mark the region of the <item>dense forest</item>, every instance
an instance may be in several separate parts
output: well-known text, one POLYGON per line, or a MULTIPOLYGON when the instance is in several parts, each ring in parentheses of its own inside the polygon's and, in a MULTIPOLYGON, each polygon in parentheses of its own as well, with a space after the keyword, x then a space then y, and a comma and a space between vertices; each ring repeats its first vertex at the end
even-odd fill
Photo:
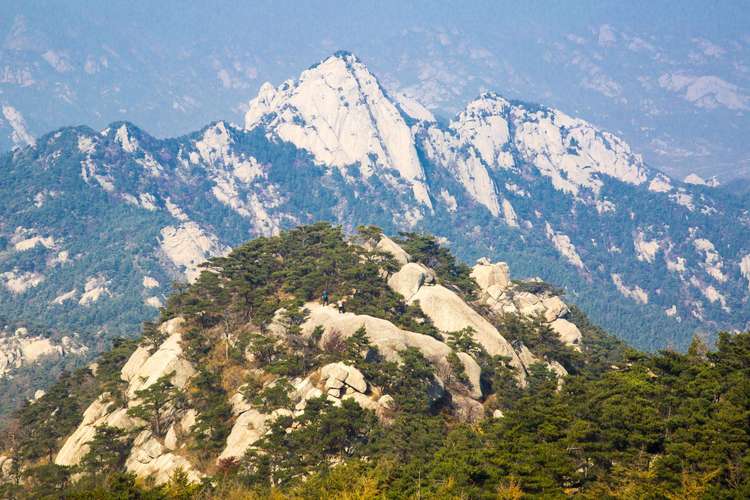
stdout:
MULTIPOLYGON (((524 388, 518 384, 506 359, 490 356, 473 339, 471 331, 439 332, 416 304, 409 305, 385 285, 384 276, 396 266, 392 257, 367 245, 380 231, 368 226, 348 240, 339 227, 317 224, 249 242, 227 256, 210 260, 197 283, 177 290, 162 310, 162 322, 181 315, 189 326, 183 340, 185 355, 198 370, 185 390, 176 389, 166 377, 138 394, 141 404, 127 411, 160 436, 170 417, 162 408, 196 407, 199 415, 188 439, 187 453, 210 472, 199 482, 191 482, 185 472, 177 471, 165 485, 156 486, 125 472, 124 464, 135 435, 114 427, 99 427, 80 466, 57 466, 52 461, 64 438, 76 428, 87 405, 101 393, 114 400, 125 398, 120 370, 138 344, 154 350, 165 338, 155 323, 145 323, 140 341, 119 341, 91 367, 64 373, 44 397, 23 407, 2 434, 0 452, 13 460, 0 466, 4 480, 0 495, 9 498, 497 498, 750 498, 750 333, 719 333, 714 347, 695 337, 687 353, 664 351, 648 354, 633 350, 589 322, 576 308, 571 317, 584 335, 580 351, 565 345, 539 321, 514 315, 494 316, 493 323, 510 342, 522 343, 543 359, 558 359, 569 373, 561 382, 543 363, 532 364, 524 388), (469 353, 482 367, 483 404, 487 419, 462 420, 453 413, 449 393, 430 398, 434 367, 414 348, 401 352, 399 364, 385 359, 363 331, 325 346, 298 333, 306 314, 303 304, 327 292, 333 302, 354 290, 358 291, 347 299, 347 310, 386 319, 405 329, 445 340, 458 353, 469 353), (264 436, 239 459, 216 460, 233 419, 226 392, 240 380, 246 401, 267 411, 290 407, 288 380, 333 361, 351 364, 395 400, 385 416, 348 401, 336 406, 324 397, 310 400, 303 411, 278 417, 264 436), (282 341, 268 332, 278 311, 283 308, 288 331, 282 341), (262 384, 264 376, 275 376, 274 385, 262 384), (253 353, 251 371, 244 352, 253 353)), ((397 241, 414 259, 435 269, 438 280, 479 308, 469 270, 427 235, 403 234, 397 241)), ((451 384, 460 389, 466 378, 457 362, 451 384)), ((542 282, 525 286, 554 289, 542 282)))

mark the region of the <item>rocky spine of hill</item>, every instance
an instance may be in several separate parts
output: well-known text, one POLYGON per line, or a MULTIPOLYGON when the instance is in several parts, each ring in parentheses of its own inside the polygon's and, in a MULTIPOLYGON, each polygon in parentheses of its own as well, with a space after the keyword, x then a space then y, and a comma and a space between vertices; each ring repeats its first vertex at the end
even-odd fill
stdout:
MULTIPOLYGON (((386 422, 403 409, 404 402, 379 380, 378 367, 357 368, 370 357, 393 368, 403 364, 405 355, 424 359, 431 372, 424 387, 407 388, 424 392, 429 405, 441 405, 462 422, 502 416, 502 394, 491 393, 485 375, 489 360, 499 360, 517 388, 524 388, 530 368, 537 364, 551 370, 563 384, 567 371, 559 361, 550 356, 534 354, 520 339, 511 343, 498 329, 497 318, 512 315, 553 333, 562 352, 576 354, 587 346, 578 328, 564 317, 570 313, 565 303, 540 282, 512 283, 507 265, 482 259, 471 270, 469 279, 476 282, 473 301, 455 284, 440 278, 435 270, 416 260, 392 240, 382 235, 365 240, 355 252, 359 259, 371 259, 378 267, 376 285, 394 291, 402 309, 410 307, 422 311, 422 325, 431 324, 431 335, 416 332, 383 318, 346 310, 359 292, 355 289, 337 296, 341 304, 304 301, 294 316, 284 307, 275 310, 270 321, 261 331, 251 322, 236 325, 221 334, 224 347, 218 346, 198 358, 185 352, 195 349, 195 341, 184 338, 207 311, 173 310, 174 316, 153 327, 117 373, 117 394, 110 391, 99 394, 83 413, 77 428, 62 440, 53 460, 56 465, 76 467, 90 459, 91 443, 102 429, 114 429, 129 437, 124 468, 145 480, 150 478, 162 485, 180 468, 195 482, 227 460, 239 460, 269 433, 274 421, 280 417, 301 418, 309 401, 322 398, 338 407, 349 400, 386 422), (209 460, 195 456, 196 425, 206 425, 206 416, 183 396, 198 389, 199 362, 207 363, 230 348, 242 350, 235 362, 227 358, 215 366, 225 397, 227 434, 209 460), (279 376, 277 368, 267 362, 268 344, 278 348, 310 350, 319 360, 291 376, 279 376), (256 331, 253 342, 240 349, 242 332, 256 331), (154 397, 160 404, 149 413, 141 411, 154 397), (355 346, 354 358, 341 353, 355 346), (270 395, 282 404, 267 401, 270 395)), ((223 272, 209 269, 192 288, 196 294, 223 272)), ((311 240, 332 230, 324 226, 308 232, 311 240)), ((249 272, 255 271, 251 263, 243 262, 249 272)), ((209 337, 224 327, 216 325, 209 337)), ((96 373, 97 364, 88 369, 96 373)))

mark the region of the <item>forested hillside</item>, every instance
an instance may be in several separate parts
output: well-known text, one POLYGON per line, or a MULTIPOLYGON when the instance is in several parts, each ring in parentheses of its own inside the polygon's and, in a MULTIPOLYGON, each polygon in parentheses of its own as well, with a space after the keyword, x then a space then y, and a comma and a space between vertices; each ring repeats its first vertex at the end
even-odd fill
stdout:
POLYGON ((316 224, 257 239, 207 263, 195 283, 178 289, 169 297, 157 323, 145 323, 139 341, 121 341, 90 366, 65 373, 45 395, 21 408, 0 438, 0 478, 3 496, 25 498, 508 498, 748 498, 750 486, 750 334, 719 334, 714 350, 696 337, 686 353, 665 351, 650 355, 631 349, 592 324, 579 309, 565 305, 556 286, 538 281, 510 281, 507 266, 484 261, 469 269, 431 237, 407 232, 392 241, 374 227, 362 227, 348 239, 340 228, 316 224))

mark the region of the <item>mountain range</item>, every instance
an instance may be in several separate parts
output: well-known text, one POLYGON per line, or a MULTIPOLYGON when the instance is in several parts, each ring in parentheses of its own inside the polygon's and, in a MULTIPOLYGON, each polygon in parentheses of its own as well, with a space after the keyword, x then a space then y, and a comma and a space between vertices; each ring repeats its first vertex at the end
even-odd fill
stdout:
POLYGON ((0 309, 5 317, 4 337, 23 343, 19 327, 43 332, 56 352, 97 353, 116 336, 134 337, 141 321, 154 317, 174 282, 194 281, 203 261, 253 237, 275 234, 287 227, 323 220, 341 224, 349 233, 361 224, 378 224, 389 234, 430 232, 468 263, 482 257, 508 262, 518 278, 538 278, 557 285, 598 324, 642 349, 686 348, 694 334, 748 328, 750 291, 750 213, 746 201, 720 190, 696 175, 681 182, 650 166, 620 138, 554 108, 506 99, 495 93, 482 93, 449 121, 437 118, 419 102, 397 93, 389 93, 359 58, 341 51, 277 86, 266 83, 248 105, 243 125, 218 121, 188 135, 160 140, 128 122, 116 122, 99 131, 84 126, 60 128, 0 157, 3 178, 0 187, 0 309))
POLYGON ((683 1, 678 12, 667 5, 582 2, 574 6, 519 4, 482 0, 472 5, 452 6, 388 1, 378 6, 350 5, 344 10, 334 1, 304 7, 295 2, 260 1, 245 5, 220 0, 211 6, 168 1, 135 5, 117 2, 95 5, 79 0, 64 3, 42 0, 35 2, 5 2, 0 25, 0 151, 32 141, 48 131, 67 125, 85 123, 98 130, 115 120, 128 120, 142 125, 156 137, 172 137, 193 131, 216 119, 242 120, 250 96, 255 95, 264 81, 281 81, 297 75, 300 69, 344 46, 361 56, 389 91, 405 93, 447 121, 482 91, 499 90, 509 98, 545 103, 617 134, 654 165, 680 180, 694 172, 705 178, 716 176, 727 186, 750 175, 744 132, 750 125, 750 43, 747 10, 729 1, 706 11, 702 2, 683 1), (181 18, 178 27, 171 20, 177 10, 181 18))

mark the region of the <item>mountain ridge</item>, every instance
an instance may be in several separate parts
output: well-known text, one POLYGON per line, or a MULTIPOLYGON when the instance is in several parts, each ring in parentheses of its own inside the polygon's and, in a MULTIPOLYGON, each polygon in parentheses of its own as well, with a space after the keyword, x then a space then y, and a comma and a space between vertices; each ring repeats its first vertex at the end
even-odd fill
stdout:
MULTIPOLYGON (((87 408, 54 432, 55 465, 72 469, 86 464, 93 437, 109 428, 132 434, 124 468, 142 479, 164 484, 180 469, 195 483, 225 460, 240 460, 271 430, 275 417, 303 416, 307 405, 328 404, 344 408, 351 403, 376 414, 382 423, 392 422, 398 411, 427 411, 436 405, 460 422, 476 422, 501 415, 504 395, 492 398, 492 376, 506 377, 509 386, 524 390, 540 365, 561 388, 568 371, 594 369, 605 359, 617 360, 620 344, 589 329, 579 330, 574 316, 553 287, 539 282, 511 282, 508 265, 483 260, 470 270, 428 236, 406 235, 395 243, 374 226, 360 227, 356 235, 346 239, 340 228, 320 223, 249 241, 223 257, 212 258, 193 284, 172 294, 156 323, 147 323, 136 346, 124 343, 81 371, 107 380, 90 401, 77 401, 87 408), (149 431, 149 417, 140 412, 149 391, 168 390, 192 392, 191 403, 161 403, 149 431), (210 376, 223 381, 217 391, 228 414, 211 412, 199 401, 208 396, 200 380, 210 376), (430 367, 413 389, 387 377, 390 370, 408 370, 411 362, 430 367), (208 424, 214 431, 197 439, 206 446, 201 460, 185 452, 192 431, 208 424), (115 371, 106 376, 99 370, 112 370, 108 357, 118 359, 115 371)), ((53 403, 57 389, 37 398, 40 406, 53 403)), ((21 439, 34 441, 37 432, 30 429, 21 439)))

